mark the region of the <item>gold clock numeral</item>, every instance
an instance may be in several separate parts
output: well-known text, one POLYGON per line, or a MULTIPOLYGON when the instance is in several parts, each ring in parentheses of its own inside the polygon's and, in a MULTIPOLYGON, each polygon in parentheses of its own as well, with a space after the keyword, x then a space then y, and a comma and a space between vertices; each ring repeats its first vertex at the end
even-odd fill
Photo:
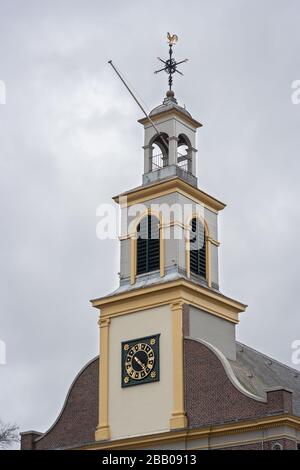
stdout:
POLYGON ((123 344, 123 350, 126 351, 123 364, 124 377, 122 379, 124 384, 130 385, 135 381, 136 383, 145 381, 147 377, 155 380, 158 376, 157 371, 153 370, 156 361, 156 357, 153 347, 157 342, 156 338, 150 336, 149 340, 138 342, 131 342, 123 344))

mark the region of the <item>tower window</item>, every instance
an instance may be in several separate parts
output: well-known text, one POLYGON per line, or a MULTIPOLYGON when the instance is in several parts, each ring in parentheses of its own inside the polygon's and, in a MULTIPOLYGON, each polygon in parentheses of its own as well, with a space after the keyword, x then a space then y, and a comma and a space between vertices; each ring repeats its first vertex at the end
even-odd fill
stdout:
POLYGON ((144 217, 140 223, 137 228, 137 264, 136 269, 137 275, 157 270, 159 270, 160 266, 160 236, 159 221, 157 217, 150 215, 144 217))
POLYGON ((150 160, 150 171, 156 171, 161 169, 164 167, 168 166, 169 156, 169 145, 168 134, 162 133, 155 137, 151 144, 152 148, 150 160))
POLYGON ((190 268, 191 272, 206 278, 206 236, 204 224, 197 218, 193 218, 191 222, 191 226, 190 251, 190 268))
POLYGON ((189 140, 185 135, 181 134, 178 136, 177 157, 177 166, 183 170, 187 172, 192 173, 192 161, 191 148, 191 144, 189 140))

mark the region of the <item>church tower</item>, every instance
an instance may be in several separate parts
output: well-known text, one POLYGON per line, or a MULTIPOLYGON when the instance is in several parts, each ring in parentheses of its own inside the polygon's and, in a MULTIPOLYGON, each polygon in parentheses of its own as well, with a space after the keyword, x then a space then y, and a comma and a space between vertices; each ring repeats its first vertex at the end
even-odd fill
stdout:
POLYGON ((224 295, 220 290, 218 273, 218 252, 220 246, 218 232, 218 215, 226 206, 219 200, 201 190, 197 183, 197 165, 199 157, 197 150, 196 137, 201 125, 186 108, 179 105, 172 89, 172 74, 178 71, 173 55, 174 36, 169 43, 170 57, 164 68, 169 74, 169 89, 162 104, 153 109, 149 115, 139 120, 144 129, 144 143, 143 147, 144 169, 141 185, 113 198, 121 206, 122 222, 120 272, 120 284, 118 289, 111 294, 92 301, 92 305, 99 310, 100 348, 99 391, 99 418, 95 436, 96 441, 109 441, 185 429, 188 425, 186 412, 185 389, 184 338, 196 338, 213 345, 229 360, 236 360, 235 327, 239 320, 239 313, 244 311, 246 306, 224 295))
POLYGON ((173 75, 178 72, 179 63, 173 59, 173 47, 178 37, 169 35, 169 60, 160 60, 169 76, 169 88, 162 103, 137 122, 144 127, 143 151, 144 169, 140 185, 112 198, 121 207, 120 264, 119 286, 114 292, 91 301, 99 313, 100 355, 88 362, 77 374, 67 394, 63 407, 56 420, 46 432, 26 431, 21 434, 21 448, 31 450, 57 449, 124 450, 142 449, 151 451, 162 450, 229 449, 259 450, 300 449, 300 399, 299 372, 237 341, 235 333, 240 313, 246 310, 245 305, 223 294, 218 277, 220 243, 218 231, 218 216, 226 205, 200 189, 197 182, 197 165, 201 157, 197 151, 197 134, 202 125, 177 100, 172 89, 173 75))

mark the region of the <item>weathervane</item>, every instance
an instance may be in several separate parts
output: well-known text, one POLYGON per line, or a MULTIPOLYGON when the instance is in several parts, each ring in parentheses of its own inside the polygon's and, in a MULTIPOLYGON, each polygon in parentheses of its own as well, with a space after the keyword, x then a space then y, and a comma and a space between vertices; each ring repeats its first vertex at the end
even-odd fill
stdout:
POLYGON ((172 57, 173 53, 173 45, 175 45, 176 44, 178 40, 178 36, 174 34, 172 36, 168 31, 167 36, 169 47, 169 59, 165 61, 158 57, 156 58, 160 61, 165 65, 163 68, 154 72, 156 74, 162 71, 165 71, 169 76, 168 82, 169 86, 169 90, 171 93, 172 89, 173 79, 173 75, 176 71, 178 74, 183 75, 183 73, 178 70, 177 71, 177 66, 183 63, 188 61, 188 59, 185 59, 179 62, 175 62, 177 61, 172 57))

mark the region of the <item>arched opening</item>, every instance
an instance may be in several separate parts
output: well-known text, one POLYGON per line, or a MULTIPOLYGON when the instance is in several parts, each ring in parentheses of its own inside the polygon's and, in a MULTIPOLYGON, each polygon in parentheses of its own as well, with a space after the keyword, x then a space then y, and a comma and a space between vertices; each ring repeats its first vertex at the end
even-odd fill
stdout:
POLYGON ((137 234, 136 273, 137 275, 161 269, 160 268, 160 230, 159 225, 160 223, 158 218, 148 213, 141 221, 137 227, 137 234))
POLYGON ((168 165, 169 155, 169 150, 168 135, 165 133, 161 133, 153 138, 151 143, 152 149, 150 157, 150 171, 155 171, 160 169, 168 165))
POLYGON ((283 447, 281 443, 276 442, 276 443, 273 444, 272 449, 273 450, 283 450, 283 447))
POLYGON ((204 223, 198 218, 194 217, 191 222, 190 248, 190 254, 189 252, 190 260, 190 271, 195 274, 200 276, 206 278, 207 266, 207 254, 206 250, 207 240, 206 232, 204 223))
POLYGON ((178 137, 177 158, 177 166, 186 171, 191 173, 192 171, 191 145, 190 141, 187 136, 183 135, 185 134, 180 134, 178 137))

